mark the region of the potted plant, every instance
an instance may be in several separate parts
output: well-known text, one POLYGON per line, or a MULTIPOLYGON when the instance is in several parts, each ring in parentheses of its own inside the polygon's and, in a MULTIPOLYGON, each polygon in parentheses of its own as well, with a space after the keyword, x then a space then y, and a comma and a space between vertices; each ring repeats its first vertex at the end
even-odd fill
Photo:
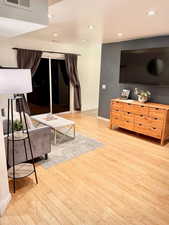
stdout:
POLYGON ((138 101, 142 103, 143 103, 147 102, 151 95, 152 94, 148 91, 141 90, 137 90, 138 101))
POLYGON ((15 120, 13 124, 13 128, 15 132, 15 136, 17 137, 21 137, 22 136, 23 124, 22 125, 21 121, 17 120, 15 120))

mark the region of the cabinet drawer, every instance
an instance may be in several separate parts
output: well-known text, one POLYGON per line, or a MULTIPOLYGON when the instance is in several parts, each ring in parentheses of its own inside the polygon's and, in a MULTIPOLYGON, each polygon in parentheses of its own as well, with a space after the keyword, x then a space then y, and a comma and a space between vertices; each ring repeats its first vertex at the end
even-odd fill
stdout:
POLYGON ((126 112, 134 112, 134 105, 129 103, 124 103, 123 111, 126 112))
POLYGON ((120 126, 122 125, 122 121, 120 117, 112 117, 111 123, 113 124, 111 125, 120 126))
POLYGON ((162 130, 161 128, 153 126, 152 125, 149 129, 149 131, 148 135, 156 138, 161 138, 162 130))
POLYGON ((114 111, 112 111, 111 118, 111 120, 115 119, 116 120, 122 120, 122 114, 121 116, 122 112, 118 111, 120 112, 114 111))
POLYGON ((162 128, 163 126, 163 119, 159 117, 149 117, 149 124, 151 127, 155 127, 162 128))
POLYGON ((135 122, 135 123, 140 124, 140 123, 147 126, 149 122, 149 120, 148 116, 142 114, 140 115, 135 115, 135 120, 134 118, 135 122))
POLYGON ((117 115, 119 115, 123 112, 121 110, 117 109, 112 109, 112 114, 117 115))
POLYGON ((122 110, 123 108, 123 103, 120 102, 112 101, 112 108, 113 110, 116 109, 122 110))
POLYGON ((158 108, 149 108, 149 115, 150 117, 159 118, 164 118, 166 110, 158 108))
POLYGON ((147 135, 149 131, 148 130, 148 126, 145 126, 143 123, 139 122, 141 123, 136 123, 135 121, 134 126, 134 130, 139 133, 147 135))
POLYGON ((128 119, 124 120, 123 121, 121 125, 121 127, 129 130, 133 130, 134 126, 134 125, 133 121, 127 120, 128 119))
POLYGON ((148 126, 143 125, 145 124, 139 123, 135 123, 134 126, 134 130, 139 133, 153 137, 161 139, 159 138, 161 138, 162 130, 161 128, 153 126, 148 125, 148 126))
POLYGON ((136 105, 135 104, 134 109, 135 114, 142 115, 148 115, 148 107, 146 106, 140 105, 136 105))
POLYGON ((133 118, 134 117, 134 113, 132 112, 123 112, 123 115, 128 117, 132 117, 133 118))
POLYGON ((126 120, 130 121, 134 123, 134 114, 131 112, 123 112, 121 115, 123 121, 127 121, 126 120))

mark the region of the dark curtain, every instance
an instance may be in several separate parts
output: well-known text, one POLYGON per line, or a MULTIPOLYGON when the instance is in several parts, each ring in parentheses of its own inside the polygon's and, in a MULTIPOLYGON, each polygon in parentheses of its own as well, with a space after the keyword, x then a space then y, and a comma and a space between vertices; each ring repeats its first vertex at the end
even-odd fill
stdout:
MULTIPOLYGON (((31 50, 23 49, 17 49, 17 60, 18 68, 23 69, 31 69, 31 71, 32 77, 33 77, 39 65, 42 54, 42 51, 31 50)), ((25 112, 29 114, 30 116, 30 110, 24 94, 21 96, 23 97, 24 107, 25 112)), ((18 112, 18 102, 16 102, 16 107, 18 112)))
POLYGON ((78 111, 82 110, 81 109, 81 89, 79 80, 78 75, 77 66, 77 62, 78 56, 73 54, 65 54, 65 60, 67 73, 69 77, 69 79, 71 82, 74 88, 74 109, 78 111))

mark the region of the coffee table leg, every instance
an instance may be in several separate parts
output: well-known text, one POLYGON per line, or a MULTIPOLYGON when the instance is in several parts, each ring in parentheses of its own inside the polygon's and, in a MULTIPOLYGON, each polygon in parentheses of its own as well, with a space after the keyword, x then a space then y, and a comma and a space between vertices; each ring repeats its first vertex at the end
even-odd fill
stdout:
POLYGON ((73 125, 73 126, 73 137, 74 139, 76 134, 75 125, 73 125))
POLYGON ((54 129, 54 143, 56 146, 56 140, 57 134, 56 129, 54 129))
POLYGON ((60 132, 55 129, 54 130, 54 142, 55 146, 56 144, 60 144, 64 139, 68 132, 71 130, 73 131, 73 135, 72 138, 75 138, 76 134, 76 132, 75 125, 73 125, 70 127, 69 128, 65 133, 60 132), (61 139, 60 141, 59 139, 59 143, 57 143, 56 139, 57 135, 57 132, 61 133, 63 136, 61 139))

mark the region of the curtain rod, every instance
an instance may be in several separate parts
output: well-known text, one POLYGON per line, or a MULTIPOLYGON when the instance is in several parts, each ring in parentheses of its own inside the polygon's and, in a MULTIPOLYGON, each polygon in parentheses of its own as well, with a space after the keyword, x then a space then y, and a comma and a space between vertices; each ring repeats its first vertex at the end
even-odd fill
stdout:
MULTIPOLYGON (((54 53, 66 55, 64 54, 70 54, 74 55, 81 56, 80 54, 70 53, 58 52, 52 51, 38 50, 36 51, 41 51, 47 53, 54 53)), ((23 48, 18 48, 14 47, 13 49, 16 50, 21 49, 23 48)), ((35 51, 32 49, 24 49, 26 50, 30 50, 35 51)))

